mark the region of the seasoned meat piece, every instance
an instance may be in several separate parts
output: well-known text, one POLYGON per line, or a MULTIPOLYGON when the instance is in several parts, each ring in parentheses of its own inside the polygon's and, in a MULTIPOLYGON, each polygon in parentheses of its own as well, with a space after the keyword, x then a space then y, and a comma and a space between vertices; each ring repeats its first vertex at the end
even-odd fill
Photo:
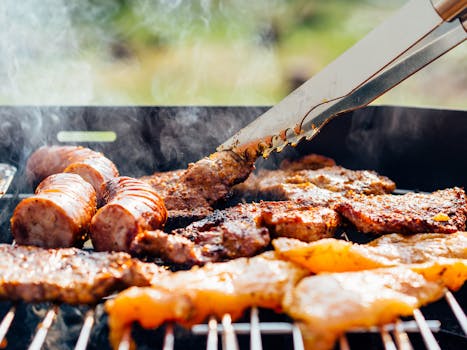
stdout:
POLYGON ((131 246, 131 250, 138 254, 154 256, 159 257, 168 262, 191 265, 196 264, 203 264, 210 261, 218 261, 240 257, 252 256, 265 248, 269 243, 270 239, 268 229, 261 226, 261 211, 257 204, 241 204, 225 210, 219 210, 202 220, 193 223, 186 227, 174 230, 170 233, 159 231, 151 231, 143 232, 137 235, 131 246))
POLYGON ((467 211, 465 191, 456 187, 449 189, 441 190, 429 194, 415 193, 410 193, 403 195, 379 195, 371 196, 355 195, 347 200, 336 205, 335 209, 355 225, 358 230, 365 233, 373 233, 382 234, 395 232, 404 234, 429 232, 442 233, 450 233, 465 229, 465 224, 467 211))
POLYGON ((194 268, 188 271, 181 271, 154 279, 153 287, 147 288, 131 288, 119 294, 115 299, 107 301, 105 306, 109 316, 110 338, 114 349, 119 344, 123 331, 134 322, 139 322, 143 328, 155 328, 168 321, 174 321, 186 326, 201 322, 210 315, 220 318, 226 313, 230 313, 233 319, 240 317, 245 309, 254 306, 280 310, 282 297, 286 291, 296 284, 298 280, 307 275, 307 271, 287 262, 277 259, 271 251, 251 258, 242 258, 223 263, 216 263, 208 264, 200 268, 194 268))
POLYGON ((60 173, 48 177, 38 186, 34 195, 21 201, 15 209, 11 219, 11 229, 13 236, 17 243, 22 244, 56 248, 61 247, 68 247, 83 244, 90 221, 96 210, 96 192, 92 186, 78 175, 72 174, 60 173))
POLYGON ((284 200, 297 199, 302 191, 308 191, 308 199, 312 194, 310 190, 318 192, 313 185, 321 189, 344 194, 351 193, 374 194, 382 194, 392 192, 395 188, 395 184, 389 179, 374 172, 365 170, 351 170, 338 166, 331 166, 313 170, 308 169, 295 171, 289 170, 260 170, 257 175, 250 176, 250 178, 241 185, 236 187, 237 193, 243 194, 247 197, 264 197, 275 200, 284 200))
POLYGON ((129 286, 148 286, 155 277, 165 272, 165 270, 153 264, 146 264, 133 259, 126 253, 98 253, 88 252, 74 248, 52 249, 44 249, 36 247, 0 244, 0 299, 21 300, 28 302, 59 301, 73 304, 84 303, 96 303, 103 297, 129 286))
POLYGON ((283 170, 290 170, 292 171, 308 169, 309 170, 314 170, 322 168, 327 167, 335 166, 336 164, 334 160, 330 158, 321 155, 315 154, 309 154, 295 160, 286 159, 281 162, 279 167, 283 170))
POLYGON ((418 234, 411 236, 406 236, 398 234, 389 234, 381 237, 367 244, 359 244, 330 238, 307 244, 293 239, 281 238, 273 240, 273 245, 277 253, 282 257, 308 269, 313 273, 354 271, 408 264, 423 263, 437 261, 441 258, 452 258, 467 259, 467 232, 457 232, 449 235, 443 234, 418 234))
POLYGON ((209 156, 189 165, 187 169, 183 171, 179 170, 166 173, 156 173, 151 176, 147 176, 141 179, 150 184, 159 191, 164 200, 166 207, 168 211, 169 221, 175 221, 179 220, 183 223, 200 219, 208 215, 213 211, 212 206, 218 201, 226 198, 234 185, 245 180, 254 168, 254 160, 243 158, 231 151, 224 151, 214 153, 209 156))
POLYGON ((421 274, 414 272, 406 267, 394 267, 355 272, 324 274, 303 278, 284 298, 283 305, 286 312, 296 320, 302 323, 302 329, 305 344, 305 348, 319 350, 332 349, 337 338, 347 330, 357 327, 367 327, 381 325, 394 321, 397 317, 411 315, 415 309, 438 299, 444 294, 445 290, 441 282, 427 281, 421 274))
POLYGON ((105 183, 112 178, 119 176, 118 171, 114 164, 101 153, 79 146, 43 146, 37 150, 30 156, 26 165, 26 173, 29 180, 34 183, 40 182, 45 178, 50 175, 63 172, 79 174, 95 188, 99 204, 101 204, 102 195, 105 188, 105 183))
POLYGON ((264 223, 275 237, 286 237, 295 238, 307 242, 315 241, 324 238, 333 236, 340 222, 340 216, 333 210, 328 208, 316 206, 312 206, 298 202, 288 201, 284 202, 262 202, 260 205, 262 211, 261 215, 264 223))
POLYGON ((129 247, 131 242, 138 233, 147 230, 153 230, 162 228, 167 218, 167 212, 163 200, 153 188, 146 183, 139 180, 128 177, 118 177, 107 182, 107 189, 104 194, 107 204, 98 210, 96 214, 92 219, 90 230, 91 239, 94 247, 97 251, 129 251, 129 247))

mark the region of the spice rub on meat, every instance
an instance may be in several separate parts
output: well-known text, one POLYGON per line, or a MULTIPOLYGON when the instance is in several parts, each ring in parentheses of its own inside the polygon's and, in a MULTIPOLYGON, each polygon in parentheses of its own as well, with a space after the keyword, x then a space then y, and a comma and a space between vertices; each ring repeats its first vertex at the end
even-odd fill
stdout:
POLYGON ((172 321, 188 326, 201 322, 211 315, 220 319, 224 314, 228 313, 235 319, 241 316, 245 309, 254 306, 268 308, 280 311, 282 299, 286 291, 293 287, 300 279, 309 273, 305 270, 291 263, 276 258, 273 252, 267 252, 251 258, 242 258, 223 263, 216 263, 208 264, 200 268, 195 267, 188 271, 182 271, 155 278, 150 288, 131 288, 121 293, 111 300, 107 301, 105 305, 109 318, 109 323, 111 344, 116 348, 119 343, 125 329, 134 322, 138 322, 143 328, 156 328, 165 322, 172 321))
POLYGON ((214 204, 225 198, 230 194, 232 186, 245 180, 254 168, 255 159, 250 159, 244 158, 231 151, 216 152, 194 163, 190 164, 186 170, 179 170, 166 173, 157 173, 140 179, 152 185, 160 194, 163 198, 168 212, 169 227, 170 221, 179 220, 184 222, 191 221, 202 218, 212 212, 214 204))
POLYGON ((280 257, 295 263, 308 269, 314 273, 356 271, 384 267, 390 267, 403 264, 416 264, 433 262, 443 258, 467 259, 467 232, 457 232, 449 235, 433 233, 409 235, 391 234, 385 235, 366 244, 359 244, 331 238, 309 243, 301 242, 297 240, 284 238, 276 239, 272 242, 276 252, 280 257))
POLYGON ((159 230, 142 232, 135 237, 130 250, 138 254, 160 257, 167 262, 190 265, 226 260, 241 257, 253 256, 267 247, 270 241, 270 234, 274 237, 288 237, 297 238, 308 242, 323 238, 332 236, 340 223, 340 218, 336 212, 328 208, 311 206, 304 202, 283 201, 285 202, 268 202, 240 204, 224 210, 217 210, 211 215, 184 228, 180 228, 167 233, 159 230))
POLYGON ((409 193, 402 195, 393 195, 389 194, 383 195, 366 196, 357 194, 336 205, 335 209, 352 223, 360 232, 367 233, 385 234, 395 232, 404 234, 429 232, 442 233, 451 233, 464 230, 465 226, 467 209, 465 190, 455 187, 449 189, 441 190, 431 193, 409 193))
POLYGON ((103 297, 108 295, 117 290, 121 290, 130 286, 148 286, 155 276, 167 272, 154 264, 144 263, 132 258, 127 253, 89 252, 74 248, 48 249, 26 246, 0 244, 0 298, 12 300, 22 300, 26 302, 40 302, 49 301, 64 302, 72 304, 96 303, 103 297))

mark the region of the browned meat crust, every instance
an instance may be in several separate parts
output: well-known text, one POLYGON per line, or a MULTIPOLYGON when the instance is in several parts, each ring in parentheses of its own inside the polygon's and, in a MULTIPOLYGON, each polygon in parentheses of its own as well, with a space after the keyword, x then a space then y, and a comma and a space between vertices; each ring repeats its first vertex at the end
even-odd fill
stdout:
POLYGON ((315 154, 309 154, 295 160, 291 160, 287 159, 283 160, 280 165, 280 169, 285 170, 289 170, 293 171, 306 169, 313 170, 319 169, 325 167, 335 166, 336 164, 334 160, 330 158, 321 155, 315 154))
POLYGON ((112 178, 119 175, 116 166, 107 158, 101 153, 79 146, 42 146, 30 156, 26 165, 26 174, 31 183, 37 183, 41 181, 49 175, 65 172, 78 174, 87 181, 92 184, 96 191, 99 203, 105 187, 105 183, 112 178))
POLYGON ((195 163, 190 164, 186 170, 178 170, 165 173, 156 173, 150 176, 146 176, 140 179, 155 187, 163 198, 168 212, 169 220, 181 220, 185 222, 189 220, 193 221, 204 217, 210 214, 213 210, 212 206, 219 201, 226 198, 230 194, 232 186, 245 180, 254 168, 254 160, 248 160, 230 151, 215 152, 209 156, 202 159, 195 163))
POLYGON ((134 237, 140 232, 147 230, 153 230, 162 228, 167 218, 167 212, 163 200, 153 188, 146 183, 136 179, 128 177, 118 177, 107 182, 107 189, 104 195, 105 200, 107 204, 101 208, 92 219, 90 233, 94 248, 98 251, 129 251, 129 246, 134 237))
POLYGON ((54 249, 45 249, 27 246, 15 246, 0 244, 0 298, 12 300, 22 300, 28 302, 59 301, 74 304, 83 303, 96 303, 103 297, 132 285, 143 286, 148 286, 153 278, 163 273, 163 269, 153 264, 146 264, 133 259, 126 253, 92 253, 74 248, 54 249))
POLYGON ((413 193, 402 195, 384 195, 366 196, 357 194, 336 206, 336 210, 354 224, 359 231, 366 233, 417 233, 431 232, 438 233, 450 233, 465 229, 465 224, 467 211, 465 191, 456 187, 434 192, 429 194, 413 193))
POLYGON ((332 237, 340 223, 340 216, 333 210, 325 207, 311 206, 307 204, 298 202, 286 201, 288 202, 263 202, 260 204, 262 211, 262 219, 265 225, 269 228, 272 235, 276 237, 284 237, 295 238, 306 242, 310 242, 325 238, 332 237))
POLYGON ((242 257, 252 256, 263 250, 270 242, 268 229, 260 226, 261 212, 257 204, 242 204, 225 210, 219 210, 202 220, 195 222, 184 228, 174 230, 170 233, 159 231, 149 231, 138 234, 132 244, 131 248, 135 253, 159 257, 168 262, 187 265, 202 264, 209 262, 220 261, 242 257))
POLYGON ((11 219, 11 229, 13 236, 17 243, 47 247, 68 247, 83 244, 90 221, 96 210, 96 193, 93 187, 79 176, 75 174, 60 173, 48 177, 37 187, 35 195, 21 201, 15 209, 11 219))

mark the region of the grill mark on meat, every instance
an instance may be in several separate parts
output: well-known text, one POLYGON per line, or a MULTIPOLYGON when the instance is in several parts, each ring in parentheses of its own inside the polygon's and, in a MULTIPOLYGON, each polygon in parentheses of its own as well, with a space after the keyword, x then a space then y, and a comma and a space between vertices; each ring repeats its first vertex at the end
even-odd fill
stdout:
POLYGON ((11 231, 17 243, 47 247, 69 247, 82 244, 86 237, 89 224, 96 210, 96 194, 93 187, 79 176, 75 174, 60 173, 48 177, 37 187, 35 195, 22 200, 14 210, 11 220, 11 231))
POLYGON ((138 233, 147 230, 152 230, 162 228, 167 218, 167 212, 163 200, 153 188, 146 183, 142 181, 128 177, 118 177, 107 182, 107 189, 104 194, 107 204, 101 208, 92 219, 90 233, 94 248, 98 251, 129 251, 130 243, 138 233))
POLYGON ((440 190, 429 194, 415 193, 409 193, 402 195, 394 195, 388 194, 384 195, 366 196, 356 194, 337 205, 335 209, 352 223, 360 232, 380 234, 397 232, 402 234, 431 232, 436 233, 450 233, 465 230, 465 226, 467 211, 466 197, 463 189, 455 187, 450 189, 440 190))
POLYGON ((121 290, 129 286, 149 286, 155 277, 165 272, 164 269, 153 264, 144 263, 131 258, 127 253, 89 252, 74 248, 48 249, 26 246, 0 244, 0 253, 2 257, 0 261, 0 298, 11 300, 22 300, 26 302, 41 302, 48 301, 63 302, 73 304, 91 304, 96 303, 106 296, 117 290, 121 290))

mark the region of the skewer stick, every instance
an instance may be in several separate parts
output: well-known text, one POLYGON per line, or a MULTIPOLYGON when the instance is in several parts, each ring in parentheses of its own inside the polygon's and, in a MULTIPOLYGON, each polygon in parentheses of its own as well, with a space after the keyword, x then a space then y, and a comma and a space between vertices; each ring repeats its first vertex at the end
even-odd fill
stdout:
POLYGON ((340 336, 339 341, 339 346, 340 350, 350 350, 350 347, 347 338, 345 334, 344 334, 340 336))
POLYGON ((225 314, 222 318, 222 323, 224 332, 223 333, 223 349, 226 350, 237 350, 239 349, 237 340, 234 329, 232 325, 232 320, 230 314, 225 314))
POLYGON ((119 350, 130 350, 131 346, 131 326, 128 326, 123 332, 122 338, 119 344, 118 349, 119 350))
POLYGON ((250 349, 253 350, 262 350, 262 343, 260 330, 259 325, 259 321, 258 308, 254 306, 251 310, 250 321, 251 326, 250 337, 250 349))
POLYGON ((301 331, 299 327, 295 322, 292 327, 292 334, 293 338, 294 350, 304 350, 304 346, 303 339, 301 331))
POLYGON ((86 313, 84 321, 79 337, 75 346, 75 350, 85 350, 87 346, 90 336, 92 328, 94 324, 94 316, 95 312, 94 309, 91 309, 86 313))
POLYGON ((2 344, 5 337, 8 331, 15 316, 16 307, 12 306, 4 317, 0 325, 0 345, 2 344))
POLYGON ((464 312, 453 295, 450 291, 446 291, 445 297, 452 310, 463 330, 466 335, 467 333, 467 318, 464 312))
POLYGON ((28 349, 29 350, 40 350, 44 342, 47 335, 48 331, 52 324, 57 314, 58 308, 55 304, 54 306, 49 309, 46 314, 43 320, 39 324, 35 335, 33 340, 28 349))
POLYGON ((207 350, 217 350, 218 348, 218 328, 217 321, 214 316, 210 316, 208 324, 208 329, 207 346, 207 350))
POLYGON ((416 321, 418 325, 425 344, 429 350, 441 350, 440 346, 438 344, 425 319, 423 315, 419 309, 415 309, 413 314, 416 321))
POLYGON ((172 323, 170 323, 166 325, 164 340, 163 346, 163 350, 173 350, 174 348, 174 340, 175 342, 174 335, 174 328, 172 323))

